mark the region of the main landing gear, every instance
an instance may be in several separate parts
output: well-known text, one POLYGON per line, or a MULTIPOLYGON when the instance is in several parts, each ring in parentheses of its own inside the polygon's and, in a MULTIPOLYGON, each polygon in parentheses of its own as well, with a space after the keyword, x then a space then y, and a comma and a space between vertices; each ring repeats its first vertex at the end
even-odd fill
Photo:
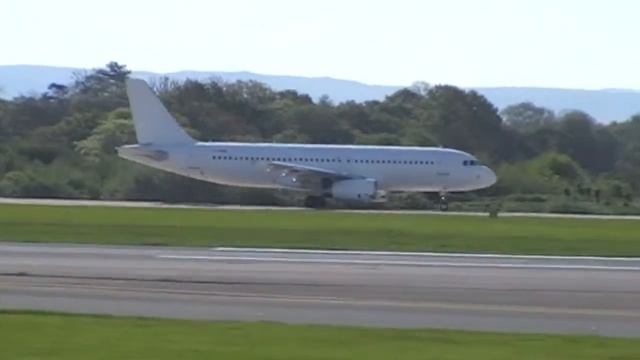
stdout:
POLYGON ((312 208, 317 209, 324 208, 326 205, 326 201, 325 197, 321 196, 307 196, 304 201, 304 206, 308 208, 312 208))

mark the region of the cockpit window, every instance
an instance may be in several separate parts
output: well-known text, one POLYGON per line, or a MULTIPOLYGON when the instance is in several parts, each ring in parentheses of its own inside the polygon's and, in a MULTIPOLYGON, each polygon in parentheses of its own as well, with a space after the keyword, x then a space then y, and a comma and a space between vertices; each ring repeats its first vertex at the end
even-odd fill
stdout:
POLYGON ((479 161, 475 160, 464 160, 463 162, 463 166, 479 166, 481 165, 479 161))

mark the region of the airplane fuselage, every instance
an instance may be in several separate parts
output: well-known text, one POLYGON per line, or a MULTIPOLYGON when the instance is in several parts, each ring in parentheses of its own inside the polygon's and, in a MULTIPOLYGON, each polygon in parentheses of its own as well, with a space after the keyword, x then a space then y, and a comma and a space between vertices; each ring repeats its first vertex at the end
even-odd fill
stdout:
POLYGON ((358 174, 363 177, 375 179, 379 190, 388 191, 441 192, 470 191, 492 185, 496 179, 492 171, 486 167, 478 164, 476 159, 471 155, 461 151, 443 148, 378 146, 320 145, 245 143, 211 143, 199 142, 192 145, 170 146, 136 145, 124 146, 119 149, 120 156, 143 164, 190 177, 221 184, 238 186, 268 188, 284 188, 299 189, 293 184, 282 182, 283 172, 273 169, 271 163, 284 163, 313 168, 319 168, 346 174, 358 174), (143 151, 165 153, 167 158, 145 155, 143 151))

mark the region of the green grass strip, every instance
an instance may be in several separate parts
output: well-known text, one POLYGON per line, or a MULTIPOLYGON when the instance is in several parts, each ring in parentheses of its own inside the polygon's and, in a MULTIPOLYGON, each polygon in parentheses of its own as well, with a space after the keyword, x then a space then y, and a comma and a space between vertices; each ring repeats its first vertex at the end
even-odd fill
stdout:
POLYGON ((181 246, 213 246, 274 247, 326 249, 393 250, 411 251, 474 252, 512 254, 591 255, 614 256, 640 256, 640 220, 610 220, 543 218, 492 218, 487 217, 390 214, 367 214, 313 211, 270 211, 128 208, 15 205, 0 205, 0 240, 9 241, 87 243, 98 244, 147 244, 181 246))
POLYGON ((359 359, 375 360, 402 359, 476 360, 579 359, 583 360, 602 359, 630 360, 640 358, 640 340, 583 336, 565 336, 491 333, 441 330, 408 330, 296 325, 268 323, 214 322, 71 315, 25 312, 0 312, 0 357, 7 360, 18 359, 59 360, 116 359, 148 359, 152 360, 171 359, 359 359))

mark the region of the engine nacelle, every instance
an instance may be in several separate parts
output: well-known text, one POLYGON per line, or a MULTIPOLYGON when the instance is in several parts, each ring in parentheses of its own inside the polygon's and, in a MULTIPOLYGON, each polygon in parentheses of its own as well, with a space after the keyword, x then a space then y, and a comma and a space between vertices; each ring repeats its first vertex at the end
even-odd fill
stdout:
POLYGON ((370 201, 375 201, 377 196, 377 182, 372 179, 354 179, 352 180, 343 180, 332 183, 331 192, 333 198, 345 200, 356 200, 369 202, 370 201))

